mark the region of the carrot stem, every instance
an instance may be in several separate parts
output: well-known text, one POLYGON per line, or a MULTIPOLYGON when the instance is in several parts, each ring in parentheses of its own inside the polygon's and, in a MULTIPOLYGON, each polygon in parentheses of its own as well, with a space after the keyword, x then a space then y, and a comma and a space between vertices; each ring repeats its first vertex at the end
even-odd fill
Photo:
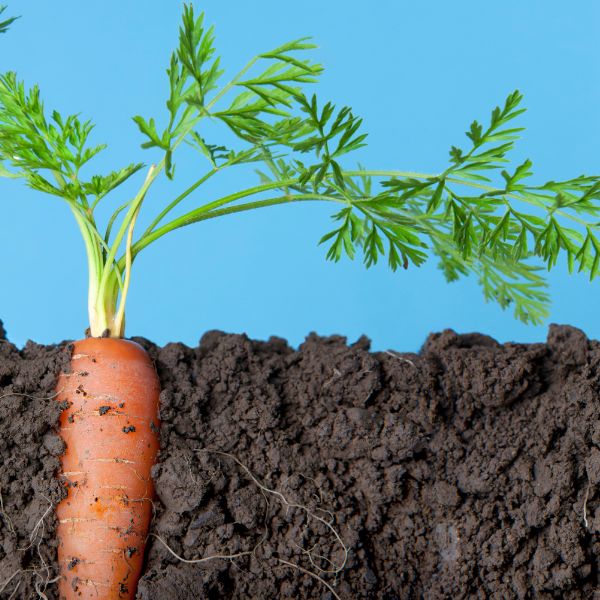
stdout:
MULTIPOLYGON (((93 337, 105 336, 117 338, 124 337, 124 315, 125 305, 123 301, 118 308, 117 305, 119 296, 116 284, 117 279, 112 265, 115 260, 118 249, 128 231, 133 236, 132 222, 134 223, 149 188, 158 175, 163 165, 162 161, 158 166, 152 165, 148 172, 143 185, 133 200, 123 220, 104 262, 104 266, 100 273, 97 287, 91 298, 90 315, 90 332, 93 337)), ((127 282, 127 287, 123 286, 122 295, 127 295, 129 280, 126 274, 127 282)), ((129 263, 129 273, 132 267, 129 263)))
POLYGON ((141 206, 140 204, 130 223, 126 243, 126 258, 123 288, 121 292, 119 306, 115 320, 115 329, 118 336, 123 337, 124 335, 125 321, 125 307, 130 284, 132 261, 132 254, 131 250, 133 234, 135 225, 141 206))

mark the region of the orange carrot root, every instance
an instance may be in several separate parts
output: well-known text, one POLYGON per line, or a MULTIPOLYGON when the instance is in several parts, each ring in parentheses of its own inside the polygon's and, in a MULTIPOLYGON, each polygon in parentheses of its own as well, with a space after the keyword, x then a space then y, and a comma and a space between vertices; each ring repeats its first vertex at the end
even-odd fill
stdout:
POLYGON ((158 425, 159 381, 150 357, 138 344, 125 340, 106 338, 89 338, 75 343, 71 363, 72 372, 59 376, 57 400, 69 402, 60 419, 60 433, 67 446, 61 460, 62 476, 69 494, 57 507, 60 575, 59 594, 64 599, 126 600, 134 598, 142 567, 145 543, 152 514, 153 485, 150 474, 159 448, 158 425))

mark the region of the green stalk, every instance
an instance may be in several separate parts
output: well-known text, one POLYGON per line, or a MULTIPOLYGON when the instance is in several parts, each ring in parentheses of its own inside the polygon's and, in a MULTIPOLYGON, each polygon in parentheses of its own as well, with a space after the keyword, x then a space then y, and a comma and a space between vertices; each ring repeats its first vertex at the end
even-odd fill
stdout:
MULTIPOLYGON (((345 203, 343 199, 333 196, 318 194, 301 194, 281 196, 275 199, 244 204, 233 209, 221 210, 216 209, 246 197, 281 188, 288 188, 299 183, 297 178, 271 182, 252 187, 226 196, 206 204, 171 221, 158 229, 153 229, 170 210, 191 193, 205 180, 214 173, 211 171, 192 185, 166 207, 147 229, 139 240, 132 247, 132 254, 133 258, 144 248, 169 232, 189 224, 217 216, 246 211, 251 209, 296 201, 304 201, 311 200, 340 202, 345 203), (204 216, 211 211, 211 217, 204 216)), ((362 174, 401 177, 423 178, 427 179, 437 177, 420 173, 397 171, 348 171, 346 175, 358 175, 362 174)), ((123 268, 125 261, 125 256, 118 261, 119 268, 123 268)))
POLYGON ((130 284, 132 261, 132 254, 131 250, 134 227, 141 207, 141 204, 140 204, 129 226, 126 244, 125 267, 125 272, 122 290, 121 293, 119 307, 115 319, 115 330, 119 337, 124 337, 125 321, 125 307, 130 284))
MULTIPOLYGON (((131 203, 118 231, 114 241, 106 257, 95 294, 90 291, 93 296, 93 305, 90 311, 90 331, 92 336, 97 337, 106 336, 118 338, 123 337, 124 315, 119 316, 120 312, 124 311, 124 304, 122 311, 117 307, 119 288, 115 269, 113 265, 115 261, 117 252, 124 237, 135 219, 148 190, 164 165, 164 160, 158 166, 152 165, 149 170, 143 185, 131 203)), ((125 296, 127 291, 124 286, 123 291, 125 296)), ((129 273, 125 277, 129 279, 129 273)))
POLYGON ((90 229, 89 225, 81 214, 76 205, 70 203, 70 207, 78 225, 84 241, 88 263, 88 273, 89 277, 88 290, 88 312, 90 323, 96 320, 96 306, 95 301, 97 294, 98 285, 103 265, 98 247, 94 240, 94 236, 90 229))
MULTIPOLYGON (((299 182, 297 178, 273 182, 257 186, 228 195, 192 211, 183 216, 188 216, 198 213, 198 211, 205 212, 233 202, 242 198, 268 191, 281 188, 287 188, 299 182)), ((214 169, 193 184, 168 205, 153 221, 143 234, 141 239, 151 234, 163 218, 176 206, 210 177, 216 173, 219 169, 214 169)), ((318 199, 325 200, 340 200, 337 198, 320 195, 318 199)), ((172 222, 162 227, 167 228, 172 222)))
POLYGON ((211 177, 218 172, 219 168, 214 168, 185 190, 160 212, 144 232, 144 236, 154 230, 154 229, 167 214, 188 196, 211 177))
MULTIPOLYGON (((196 189, 207 179, 217 171, 213 170, 193 184, 167 206, 146 230, 138 242, 132 246, 133 258, 144 248, 170 231, 201 220, 196 217, 211 211, 219 215, 228 214, 249 210, 253 207, 269 206, 286 202, 282 198, 293 199, 300 201, 309 199, 314 200, 344 202, 341 198, 319 194, 282 196, 277 202, 267 201, 267 203, 249 203, 242 205, 242 210, 222 211, 214 211, 222 206, 229 204, 243 198, 276 189, 287 188, 299 184, 298 178, 294 178, 266 183, 231 194, 195 209, 155 230, 156 226, 172 208, 196 189)), ((372 176, 401 177, 427 179, 434 178, 438 176, 407 171, 346 171, 344 175, 355 176, 363 175, 372 176)), ((122 268, 124 261, 124 257, 119 260, 118 265, 122 268)))
POLYGON ((424 179, 435 179, 439 177, 439 175, 408 171, 386 170, 349 170, 344 172, 344 174, 351 177, 358 176, 386 177, 397 178, 424 179))
MULTIPOLYGON (((222 201, 217 201, 190 212, 177 218, 160 228, 155 230, 142 238, 132 246, 131 251, 133 259, 142 250, 153 242, 174 230, 190 224, 223 216, 266 207, 296 202, 319 201, 332 201, 345 204, 347 202, 340 198, 316 194, 300 194, 296 195, 286 195, 239 205, 218 210, 211 210, 206 207, 216 204, 222 201)), ((122 257, 117 264, 122 268, 125 264, 126 258, 122 257)))

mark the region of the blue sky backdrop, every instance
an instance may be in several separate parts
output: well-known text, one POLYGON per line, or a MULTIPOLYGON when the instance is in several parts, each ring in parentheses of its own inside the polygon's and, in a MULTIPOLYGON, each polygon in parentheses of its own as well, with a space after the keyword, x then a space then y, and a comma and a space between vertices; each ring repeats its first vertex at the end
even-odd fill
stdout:
MULTIPOLYGON (((600 21, 600 2, 584 0, 568 5, 556 0, 489 2, 474 1, 334 0, 231 2, 207 0, 195 4, 217 28, 217 46, 230 76, 252 56, 294 38, 312 34, 320 47, 314 56, 327 67, 318 91, 320 98, 350 105, 363 118, 370 145, 356 157, 367 167, 437 172, 446 168, 449 145, 466 145, 465 130, 474 118, 486 119, 491 109, 517 87, 524 93, 528 111, 521 121, 528 128, 514 159, 532 158, 538 181, 600 172, 600 81, 597 25, 600 21)), ((325 249, 316 243, 329 229, 334 206, 298 206, 279 207, 202 223, 172 234, 146 250, 136 263, 128 308, 127 334, 145 336, 160 344, 175 340, 194 345, 204 331, 215 328, 263 339, 278 334, 297 346, 309 332, 344 334, 351 342, 364 333, 372 339, 374 349, 418 350, 429 332, 449 327, 461 332, 482 331, 502 341, 543 341, 548 327, 523 326, 494 304, 485 304, 473 279, 447 285, 433 260, 424 267, 394 274, 383 263, 367 272, 359 260, 335 264, 324 261, 325 249)), ((94 141, 110 144, 95 165, 104 171, 134 161, 151 162, 156 155, 138 148, 142 139, 130 116, 163 116, 167 85, 165 69, 176 42, 181 3, 152 0, 105 0, 101 2, 29 0, 9 3, 9 13, 23 16, 0 40, 0 70, 15 70, 28 84, 39 83, 48 108, 80 113, 96 122, 94 141)), ((1 180, 0 199, 2 234, 0 238, 0 315, 13 341, 21 345, 29 338, 46 344, 80 336, 87 325, 86 270, 83 242, 64 202, 26 189, 19 182, 1 180)), ((600 338, 600 282, 589 283, 584 276, 568 276, 563 268, 551 273, 552 321, 580 326, 590 337, 600 338)), ((149 213, 174 197, 202 166, 198 155, 186 153, 177 160, 177 180, 157 186, 148 203, 149 213)), ((203 201, 253 182, 252 172, 217 180, 204 192, 203 201)))

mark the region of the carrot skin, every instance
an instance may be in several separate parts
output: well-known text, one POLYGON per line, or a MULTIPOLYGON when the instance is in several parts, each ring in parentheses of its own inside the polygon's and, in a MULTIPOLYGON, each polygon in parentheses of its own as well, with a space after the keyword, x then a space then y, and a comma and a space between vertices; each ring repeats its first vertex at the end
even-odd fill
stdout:
POLYGON ((58 523, 58 557, 60 569, 59 595, 63 599, 128 600, 134 598, 143 563, 145 543, 152 514, 153 485, 150 472, 159 448, 158 427, 159 381, 151 359, 142 347, 131 341, 108 338, 89 338, 74 343, 70 373, 61 375, 57 384, 57 401, 70 403, 60 417, 60 434, 67 447, 61 459, 61 477, 67 487, 67 496, 56 508, 58 523))

